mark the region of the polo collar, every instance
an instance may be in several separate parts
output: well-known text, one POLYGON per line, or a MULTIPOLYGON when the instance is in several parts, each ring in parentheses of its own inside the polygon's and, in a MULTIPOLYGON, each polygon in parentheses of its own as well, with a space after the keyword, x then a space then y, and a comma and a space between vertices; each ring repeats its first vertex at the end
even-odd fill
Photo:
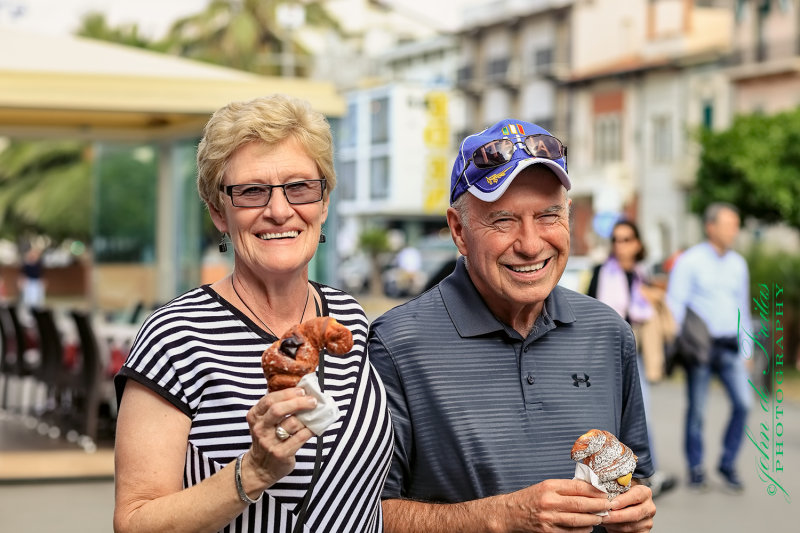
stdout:
MULTIPOLYGON (((475 287, 467 271, 464 256, 458 259, 456 267, 453 272, 438 285, 447 311, 456 329, 461 337, 474 337, 507 330, 506 326, 496 318, 486 305, 480 294, 475 287)), ((567 289, 557 285, 545 301, 545 309, 546 315, 552 318, 556 325, 570 323, 576 320, 575 315, 564 293, 567 289)))

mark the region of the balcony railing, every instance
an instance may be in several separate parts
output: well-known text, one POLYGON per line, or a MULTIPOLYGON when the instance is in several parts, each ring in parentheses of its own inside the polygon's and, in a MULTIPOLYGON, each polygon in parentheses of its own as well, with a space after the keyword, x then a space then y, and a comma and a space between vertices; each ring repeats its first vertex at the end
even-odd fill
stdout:
POLYGON ((790 59, 794 57, 800 56, 800 36, 793 39, 766 41, 747 46, 743 46, 735 47, 727 59, 730 66, 737 66, 754 63, 762 63, 775 60, 790 59))

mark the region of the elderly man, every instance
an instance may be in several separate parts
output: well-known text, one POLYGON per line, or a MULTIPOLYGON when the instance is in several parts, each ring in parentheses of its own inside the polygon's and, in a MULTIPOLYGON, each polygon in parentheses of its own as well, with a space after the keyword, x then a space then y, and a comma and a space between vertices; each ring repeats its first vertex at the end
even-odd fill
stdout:
POLYGON ((639 460, 635 478, 652 475, 643 407, 637 372, 635 343, 630 327, 609 306, 556 285, 566 266, 570 242, 568 189, 572 186, 566 170, 566 150, 560 141, 536 125, 516 120, 505 120, 463 140, 451 177, 451 206, 447 213, 451 234, 462 255, 453 273, 431 290, 375 320, 368 339, 369 356, 386 386, 396 435, 393 461, 382 497, 386 532, 582 531, 628 531, 649 531, 655 511, 650 489, 639 484, 612 500, 587 482, 572 479, 576 468, 569 454, 576 438, 593 427, 613 432, 634 451, 639 460))

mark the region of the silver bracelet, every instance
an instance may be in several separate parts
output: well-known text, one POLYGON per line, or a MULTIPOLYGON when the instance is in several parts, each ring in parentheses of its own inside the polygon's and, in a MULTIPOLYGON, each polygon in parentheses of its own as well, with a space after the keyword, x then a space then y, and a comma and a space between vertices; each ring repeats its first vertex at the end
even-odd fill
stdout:
POLYGON ((241 501, 248 504, 254 504, 258 502, 263 495, 263 493, 256 499, 251 499, 247 494, 243 487, 242 483, 241 474, 241 465, 243 457, 246 452, 241 454, 236 458, 235 469, 235 483, 238 494, 241 501))

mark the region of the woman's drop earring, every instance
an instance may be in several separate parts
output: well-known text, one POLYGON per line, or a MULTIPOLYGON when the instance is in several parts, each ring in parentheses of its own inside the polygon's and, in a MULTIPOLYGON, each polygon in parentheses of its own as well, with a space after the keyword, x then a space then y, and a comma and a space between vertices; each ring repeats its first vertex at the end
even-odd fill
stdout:
POLYGON ((219 245, 219 249, 220 253, 224 253, 227 252, 227 248, 226 235, 227 234, 223 233, 220 240, 219 245))

